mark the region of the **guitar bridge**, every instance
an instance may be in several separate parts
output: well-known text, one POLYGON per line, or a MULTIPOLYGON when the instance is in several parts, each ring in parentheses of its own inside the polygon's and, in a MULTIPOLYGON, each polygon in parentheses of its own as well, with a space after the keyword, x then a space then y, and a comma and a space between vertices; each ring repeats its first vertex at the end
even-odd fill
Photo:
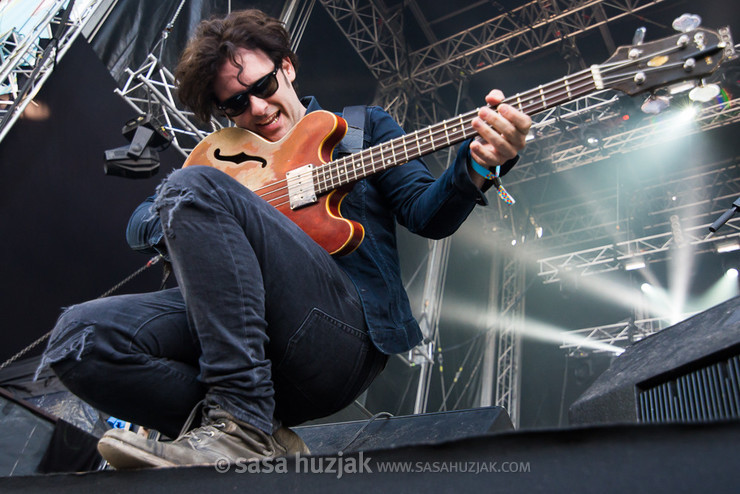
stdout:
POLYGON ((286 175, 289 199, 291 209, 296 209, 303 206, 317 202, 313 173, 314 165, 309 164, 287 172, 286 175))

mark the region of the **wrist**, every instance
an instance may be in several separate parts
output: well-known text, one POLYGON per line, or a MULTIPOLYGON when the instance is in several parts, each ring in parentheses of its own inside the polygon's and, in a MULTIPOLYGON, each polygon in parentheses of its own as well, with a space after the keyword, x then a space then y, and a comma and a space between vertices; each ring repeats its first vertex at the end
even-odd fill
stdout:
POLYGON ((485 179, 490 181, 496 179, 499 175, 500 170, 500 166, 496 166, 494 171, 490 170, 479 163, 475 161, 471 154, 470 161, 473 171, 485 179))
POLYGON ((472 169, 478 177, 476 181, 475 177, 471 177, 475 183, 482 178, 484 181, 491 182, 497 191, 498 196, 505 202, 510 205, 514 204, 515 200, 508 193, 502 184, 500 178, 500 165, 497 165, 494 170, 490 170, 474 160, 472 153, 469 154, 470 164, 472 169))

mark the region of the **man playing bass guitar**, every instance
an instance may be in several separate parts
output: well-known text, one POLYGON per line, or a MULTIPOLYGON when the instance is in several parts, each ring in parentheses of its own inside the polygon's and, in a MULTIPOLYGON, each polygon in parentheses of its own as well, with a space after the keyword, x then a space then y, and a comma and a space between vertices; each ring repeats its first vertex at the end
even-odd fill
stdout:
MULTIPOLYGON (((277 164, 261 158, 252 162, 245 180, 194 159, 165 179, 156 192, 132 214, 126 236, 133 249, 161 253, 170 260, 179 286, 155 292, 99 299, 70 307, 59 318, 43 359, 72 392, 106 413, 162 432, 174 441, 154 441, 124 430, 109 430, 99 442, 99 451, 116 468, 208 464, 224 459, 262 459, 307 451, 303 442, 287 427, 333 413, 352 403, 384 368, 389 355, 408 351, 423 339, 401 281, 395 234, 396 223, 426 238, 442 238, 454 233, 477 204, 484 205, 496 166, 504 173, 513 166, 532 121, 527 115, 504 103, 501 91, 493 90, 471 125, 477 136, 463 143, 453 163, 436 180, 419 158, 363 178, 334 206, 336 214, 361 225, 362 233, 349 248, 332 254, 287 216, 293 208, 281 210, 241 182, 266 183, 261 177, 274 175, 277 164)), ((297 60, 283 24, 259 11, 249 10, 202 22, 183 53, 176 72, 179 98, 205 122, 218 111, 265 146, 306 148, 299 122, 321 108, 313 97, 299 98, 294 87, 297 60)), ((365 108, 364 143, 366 148, 404 135, 399 125, 381 108, 365 108)), ((310 153, 318 166, 332 139, 317 139, 310 153)))

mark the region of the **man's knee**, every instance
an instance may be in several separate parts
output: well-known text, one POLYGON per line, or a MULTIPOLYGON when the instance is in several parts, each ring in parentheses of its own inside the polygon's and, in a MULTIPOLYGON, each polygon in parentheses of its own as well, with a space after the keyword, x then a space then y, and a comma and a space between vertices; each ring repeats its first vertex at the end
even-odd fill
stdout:
POLYGON ((36 378, 48 366, 61 378, 71 369, 90 359, 96 345, 100 344, 100 336, 94 316, 96 311, 91 307, 92 302, 86 303, 69 307, 60 316, 52 332, 46 349, 43 354, 41 362, 36 372, 36 378))
POLYGON ((160 216, 165 234, 170 238, 174 237, 172 221, 182 207, 202 201, 211 196, 212 192, 222 180, 229 179, 228 175, 212 167, 204 166, 192 166, 173 171, 157 188, 157 193, 154 203, 154 209, 160 216))
POLYGON ((183 195, 190 193, 197 193, 201 190, 209 190, 222 181, 230 178, 227 174, 213 167, 207 166, 191 166, 175 170, 168 175, 157 188, 158 196, 183 195))

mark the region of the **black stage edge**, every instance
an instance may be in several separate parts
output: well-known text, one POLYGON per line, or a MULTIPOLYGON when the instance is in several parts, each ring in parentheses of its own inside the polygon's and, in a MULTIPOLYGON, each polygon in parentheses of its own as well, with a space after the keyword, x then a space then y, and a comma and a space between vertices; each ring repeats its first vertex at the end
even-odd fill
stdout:
MULTIPOLYGON (((620 425, 503 433, 464 439, 436 445, 416 446, 351 453, 341 457, 344 465, 365 463, 372 472, 346 473, 339 478, 336 473, 296 473, 296 458, 285 460, 286 473, 237 473, 233 467, 226 473, 220 473, 213 467, 191 467, 26 477, 11 477, 0 479, 0 491, 6 493, 53 492, 57 493, 80 492, 132 493, 136 492, 191 493, 214 492, 423 492, 471 492, 476 489, 488 492, 730 492, 737 489, 740 434, 740 421, 719 423, 656 425, 620 425), (382 473, 379 466, 384 462, 408 466, 421 471, 412 473, 382 473), (476 474, 470 471, 475 468, 485 471, 476 474)), ((308 461, 336 467, 337 457, 302 457, 302 471, 309 470, 308 461)))
POLYGON ((397 448, 407 446, 440 443, 470 437, 475 437, 496 432, 513 431, 514 427, 507 413, 502 407, 492 406, 473 409, 431 413, 328 424, 295 427, 294 430, 308 446, 314 455, 330 455, 340 451, 346 453, 372 450, 397 448))

